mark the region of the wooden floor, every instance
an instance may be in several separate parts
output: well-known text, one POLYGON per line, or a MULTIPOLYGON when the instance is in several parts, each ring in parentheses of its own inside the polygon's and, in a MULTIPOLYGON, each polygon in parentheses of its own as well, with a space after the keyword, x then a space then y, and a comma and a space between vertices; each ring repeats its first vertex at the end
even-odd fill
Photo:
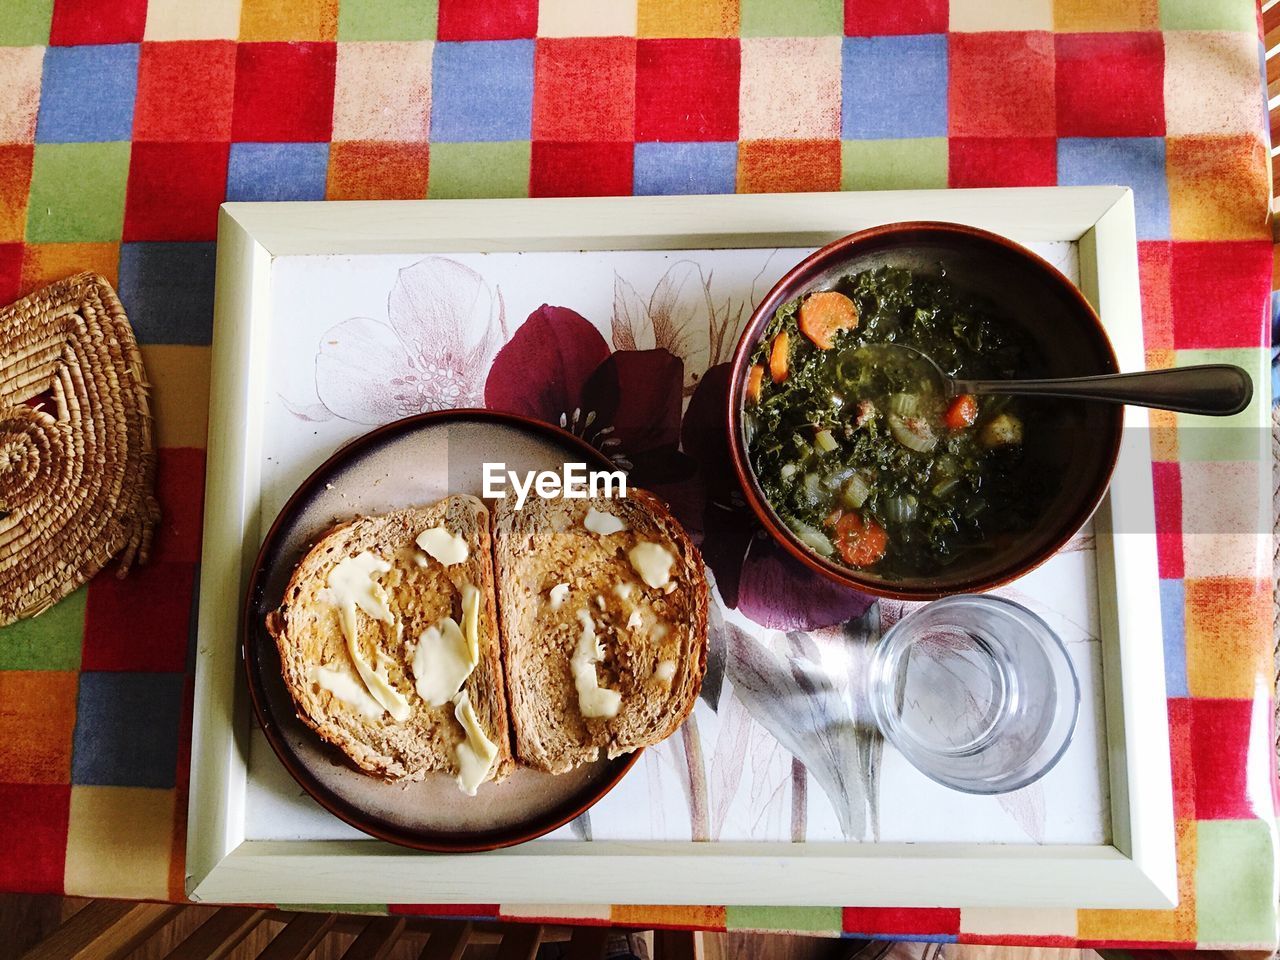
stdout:
MULTIPOLYGON (((703 960, 1099 960, 1092 951, 1010 948, 904 943, 892 944, 739 933, 704 933, 699 936, 703 960)), ((80 898, 0 894, 0 956, 18 957, 91 902, 80 898)), ((215 912, 214 907, 191 907, 129 956, 129 960, 160 960, 215 912)), ((229 955, 226 960, 253 960, 282 928, 283 921, 267 918, 229 955)), ((312 960, 339 960, 356 936, 339 923, 325 937, 311 955, 312 960)), ((385 960, 417 960, 425 941, 424 937, 404 938, 385 960)), ((466 951, 467 960, 483 960, 494 955, 497 948, 481 944, 466 951)), ((653 958, 652 934, 637 938, 636 951, 644 957, 653 958)), ((564 952, 554 943, 544 945, 539 959, 558 960, 564 952)))

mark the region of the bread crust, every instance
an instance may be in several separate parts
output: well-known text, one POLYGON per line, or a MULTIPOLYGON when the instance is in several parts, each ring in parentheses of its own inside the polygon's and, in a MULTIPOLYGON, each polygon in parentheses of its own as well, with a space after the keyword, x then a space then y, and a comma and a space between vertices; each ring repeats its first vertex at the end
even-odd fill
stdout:
POLYGON ((489 513, 483 502, 473 497, 451 496, 432 506, 399 510, 379 517, 359 517, 327 530, 297 565, 286 588, 281 605, 266 616, 266 627, 280 654, 282 674, 299 718, 323 739, 339 748, 359 769, 388 781, 416 781, 435 771, 456 773, 454 749, 464 736, 449 704, 431 708, 413 692, 413 677, 407 666, 419 633, 444 615, 461 619, 461 587, 467 581, 481 590, 481 660, 464 685, 486 734, 499 748, 489 779, 502 779, 513 766, 500 638, 497 622, 489 513), (392 563, 392 570, 381 578, 401 631, 359 614, 361 647, 370 653, 375 647, 388 656, 396 687, 410 701, 412 714, 401 724, 385 713, 376 721, 363 716, 314 683, 310 671, 321 665, 349 673, 358 682, 333 605, 325 600, 328 575, 337 563, 366 549, 392 563), (414 539, 422 529, 442 523, 469 542, 468 560, 446 568, 432 557, 420 564, 414 539))
POLYGON ((625 499, 531 500, 518 512, 510 501, 498 502, 493 511, 495 565, 499 599, 499 625, 516 755, 521 763, 552 773, 561 773, 598 758, 602 749, 612 758, 660 742, 674 732, 693 709, 706 671, 709 591, 700 552, 664 503, 650 492, 632 488, 625 499), (589 609, 605 642, 605 660, 597 667, 601 685, 620 690, 623 702, 615 719, 586 719, 581 716, 568 662, 578 634, 577 610, 589 609), (646 586, 633 570, 625 552, 639 540, 662 543, 676 556, 671 578, 678 586, 670 593, 646 586), (582 528, 582 519, 591 507, 618 515, 629 531, 603 538, 582 528), (571 584, 569 602, 552 611, 547 592, 560 579, 571 584), (664 688, 653 665, 664 660, 675 663, 669 688, 664 688), (645 629, 632 631, 623 622, 630 609, 643 609, 645 629), (632 603, 611 592, 614 583, 630 584, 632 603), (666 626, 665 638, 651 627, 656 622, 666 626), (606 609, 600 609, 598 597, 605 597, 606 609))

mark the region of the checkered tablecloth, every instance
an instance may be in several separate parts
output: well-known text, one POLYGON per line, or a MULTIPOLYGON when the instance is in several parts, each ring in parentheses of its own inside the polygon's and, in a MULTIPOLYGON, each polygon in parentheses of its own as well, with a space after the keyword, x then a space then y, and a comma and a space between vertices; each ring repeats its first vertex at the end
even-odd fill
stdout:
MULTIPOLYGON (((83 268, 116 282, 140 341, 154 392, 163 521, 152 564, 122 581, 103 575, 40 618, 0 631, 0 889, 127 897, 182 896, 194 592, 199 558, 216 213, 220 201, 726 192, 1122 183, 1136 190, 1148 365, 1228 360, 1265 372, 1272 251, 1267 220, 1267 151, 1256 9, 1245 0, 386 0, 5 0, 0 5, 0 302, 83 268)), ((1232 431, 1193 434, 1165 416, 1156 440, 1161 580, 1182 903, 1173 911, 1012 911, 607 907, 555 911, 590 921, 864 933, 971 941, 1271 948, 1276 938, 1269 550, 1200 534, 1215 517, 1266 532, 1269 522, 1241 507, 1266 470, 1248 440, 1259 415, 1232 431)), ((481 916, 537 913, 536 909, 481 903, 460 911, 481 916)))

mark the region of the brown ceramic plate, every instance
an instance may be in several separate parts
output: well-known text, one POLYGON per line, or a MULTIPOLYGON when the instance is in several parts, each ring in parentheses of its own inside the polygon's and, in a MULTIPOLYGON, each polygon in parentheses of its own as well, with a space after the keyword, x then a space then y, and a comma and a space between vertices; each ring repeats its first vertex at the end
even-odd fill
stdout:
POLYGON ((1053 401, 1052 436, 1028 452, 1044 475, 1061 479, 1038 524, 997 550, 982 551, 976 560, 960 559, 940 575, 892 580, 826 560, 801 543, 770 507, 749 463, 743 426, 746 375, 751 356, 776 309, 808 292, 830 288, 840 276, 888 265, 936 275, 941 269, 957 288, 990 302, 1009 323, 1025 333, 1037 360, 1023 375, 1030 377, 1067 377, 1118 372, 1118 362, 1098 316, 1079 290, 1051 265, 1031 251, 1006 238, 965 225, 936 222, 908 222, 874 227, 835 241, 808 256, 782 278, 761 301, 745 327, 733 359, 726 417, 734 467, 750 506, 771 535, 796 558, 825 577, 870 594, 905 599, 934 599, 951 594, 986 591, 1026 574, 1057 552, 1090 517, 1106 493, 1119 450, 1124 407, 1093 402, 1053 401))
POLYGON ((558 777, 520 767, 502 784, 483 784, 475 798, 462 795, 451 777, 439 773, 412 784, 389 784, 357 771, 340 751, 323 741, 297 718, 292 699, 283 681, 277 648, 263 627, 263 617, 278 604, 293 569, 315 538, 337 522, 360 514, 374 514, 410 504, 434 502, 449 493, 482 494, 482 463, 499 459, 511 470, 558 470, 566 462, 585 462, 589 468, 613 468, 601 454, 582 440, 546 423, 484 410, 461 410, 421 414, 378 428, 344 446, 312 474, 291 497, 270 529, 252 572, 244 611, 244 659, 253 708, 264 735, 285 767, 312 798, 340 819, 374 837, 423 850, 442 852, 477 851, 512 845, 549 833, 584 812, 616 785, 640 754, 598 761, 558 777))

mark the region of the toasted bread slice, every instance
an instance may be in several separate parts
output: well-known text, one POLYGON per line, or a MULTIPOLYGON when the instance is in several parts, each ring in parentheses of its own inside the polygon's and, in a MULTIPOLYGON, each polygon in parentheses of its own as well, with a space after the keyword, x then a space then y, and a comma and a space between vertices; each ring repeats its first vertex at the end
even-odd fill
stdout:
POLYGON ((518 760, 546 772, 561 773, 598 758, 603 749, 610 758, 656 743, 673 733, 693 708, 706 667, 708 590, 700 554, 683 530, 656 496, 633 488, 627 498, 531 499, 518 511, 509 497, 494 508, 494 544, 508 694, 518 760), (640 545, 652 554, 656 545, 663 551, 648 584, 629 556, 640 545), (595 528, 609 529, 598 514, 613 514, 627 529, 612 533, 594 532, 583 525, 592 510, 595 528), (616 693, 596 695, 593 686, 616 693), (669 580, 660 576, 669 561, 669 580))
POLYGON ((326 533, 297 566, 280 607, 267 617, 267 627, 279 649, 285 679, 300 718, 326 740, 341 748, 360 768, 388 780, 420 780, 432 771, 459 773, 458 747, 466 738, 452 701, 431 707, 417 692, 413 673, 414 655, 422 633, 448 616, 462 624, 464 585, 478 587, 478 662, 462 685, 484 734, 498 749, 485 780, 500 779, 512 765, 499 635, 496 620, 489 513, 480 499, 453 495, 430 507, 399 510, 382 516, 357 518, 326 533), (354 613, 358 646, 366 665, 376 667, 401 698, 399 721, 381 704, 353 660, 344 631, 331 575, 341 562, 367 553, 391 565, 389 570, 371 575, 384 588, 392 622, 383 622, 359 607, 354 613), (447 566, 417 546, 416 539, 423 530, 441 526, 467 543, 466 558, 447 566))

